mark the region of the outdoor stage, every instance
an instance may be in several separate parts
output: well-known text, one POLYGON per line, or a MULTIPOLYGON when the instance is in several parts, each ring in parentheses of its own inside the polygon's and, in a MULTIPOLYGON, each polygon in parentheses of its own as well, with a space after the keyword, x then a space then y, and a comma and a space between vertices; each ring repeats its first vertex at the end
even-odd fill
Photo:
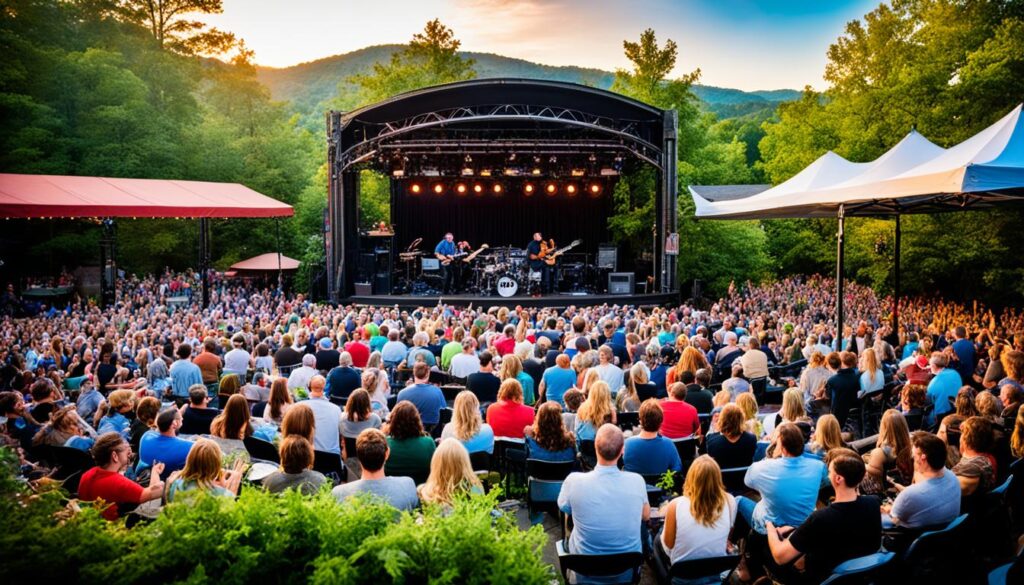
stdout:
POLYGON ((530 296, 515 296, 511 297, 467 295, 425 296, 403 295, 352 295, 345 301, 359 305, 378 306, 398 306, 402 308, 428 307, 436 306, 439 302, 463 307, 472 304, 477 307, 503 306, 542 307, 561 309, 571 306, 628 305, 646 307, 663 306, 680 302, 678 292, 668 293, 636 294, 631 295, 615 294, 553 294, 536 297, 530 296))
POLYGON ((411 306, 436 304, 440 297, 461 304, 545 306, 615 303, 663 304, 677 299, 676 264, 677 237, 676 114, 611 92, 570 83, 516 79, 480 79, 415 90, 352 112, 327 113, 329 184, 328 211, 324 223, 326 268, 320 286, 311 286, 314 296, 337 302, 411 306), (617 207, 613 195, 620 177, 653 170, 647 188, 655 206, 644 239, 624 244, 608 224, 617 207), (390 195, 385 222, 361 219, 360 191, 365 170, 387 178, 390 195), (557 268, 551 290, 541 287, 540 259, 557 268), (450 231, 454 240, 438 249, 451 251, 438 258, 434 250, 450 231), (449 261, 458 266, 453 294, 440 294, 452 286, 449 261), (540 233, 545 246, 539 253, 533 234, 540 233))

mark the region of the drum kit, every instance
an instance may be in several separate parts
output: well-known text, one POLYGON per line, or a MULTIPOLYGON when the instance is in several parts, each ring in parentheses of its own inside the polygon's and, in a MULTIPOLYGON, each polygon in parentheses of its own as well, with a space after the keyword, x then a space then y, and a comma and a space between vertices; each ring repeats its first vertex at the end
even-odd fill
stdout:
MULTIPOLYGON (((530 269, 527 250, 511 246, 491 247, 482 244, 475 253, 464 256, 469 262, 461 262, 462 258, 455 260, 461 268, 457 286, 462 294, 508 298, 518 295, 537 294, 541 289, 542 271, 530 269)), ((432 255, 416 249, 416 245, 410 245, 406 250, 398 254, 399 263, 403 266, 397 272, 395 294, 438 295, 443 282, 443 272, 432 255)), ((570 292, 593 292, 591 284, 596 280, 592 267, 587 262, 568 262, 558 266, 560 281, 565 285, 558 288, 570 292)), ((575 242, 562 251, 579 244, 575 242)))

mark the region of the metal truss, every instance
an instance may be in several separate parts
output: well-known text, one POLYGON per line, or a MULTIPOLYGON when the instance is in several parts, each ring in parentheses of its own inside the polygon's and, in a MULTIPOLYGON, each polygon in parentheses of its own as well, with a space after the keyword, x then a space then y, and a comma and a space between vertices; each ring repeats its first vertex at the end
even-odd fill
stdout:
MULTIPOLYGON (((645 139, 641 132, 643 123, 636 121, 619 121, 574 109, 535 105, 515 104, 464 106, 425 113, 403 119, 380 124, 362 124, 361 141, 346 149, 337 159, 339 172, 351 166, 371 159, 387 145, 397 142, 407 135, 417 131, 471 123, 506 122, 527 121, 568 126, 610 135, 618 139, 616 146, 661 169, 661 148, 645 139)), ((531 145, 538 146, 549 142, 567 144, 575 142, 563 139, 548 141, 541 139, 529 141, 531 145)), ((576 147, 582 152, 585 147, 580 145, 606 141, 580 140, 576 147)), ((457 148, 468 141, 454 141, 457 148)), ((436 148, 439 141, 429 141, 436 148)))

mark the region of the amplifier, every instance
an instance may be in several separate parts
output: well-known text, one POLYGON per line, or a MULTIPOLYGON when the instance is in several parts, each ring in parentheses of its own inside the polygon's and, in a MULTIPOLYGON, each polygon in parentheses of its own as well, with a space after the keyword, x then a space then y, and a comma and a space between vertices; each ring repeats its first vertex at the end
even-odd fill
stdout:
POLYGON ((613 271, 617 269, 617 247, 603 244, 599 246, 597 257, 597 266, 600 268, 605 268, 613 271))
POLYGON ((360 296, 367 296, 372 294, 372 287, 370 283, 354 283, 355 295, 360 296))
POLYGON ((608 274, 608 294, 621 294, 630 295, 634 294, 634 272, 613 272, 608 274))

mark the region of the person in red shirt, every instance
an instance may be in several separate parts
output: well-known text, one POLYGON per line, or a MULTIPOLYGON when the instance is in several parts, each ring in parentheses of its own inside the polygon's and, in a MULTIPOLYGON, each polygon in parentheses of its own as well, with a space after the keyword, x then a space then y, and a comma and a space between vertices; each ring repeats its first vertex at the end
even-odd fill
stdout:
POLYGON ((701 430, 699 417, 696 408, 685 401, 686 391, 686 385, 679 381, 670 385, 668 395, 661 403, 664 415, 664 420, 661 430, 661 434, 670 439, 676 439, 700 435, 701 430))
POLYGON ((507 325, 504 329, 502 335, 497 338, 492 344, 499 355, 504 356, 513 352, 516 344, 516 331, 514 325, 507 325))
POLYGON ((357 368, 365 368, 370 355, 369 346, 361 342, 361 332, 357 328, 353 333, 353 340, 344 344, 344 350, 348 352, 352 358, 353 366, 357 368))
POLYGON ((118 504, 138 504, 160 498, 163 490, 163 483, 160 478, 165 466, 160 461, 153 465, 149 485, 147 489, 121 475, 129 464, 131 456, 131 448, 118 432, 108 432, 98 438, 92 449, 92 453, 97 465, 84 473, 79 484, 78 499, 84 501, 101 501, 107 505, 102 512, 103 517, 111 521, 116 521, 119 516, 118 504))
POLYGON ((524 429, 534 423, 534 409, 523 404, 523 396, 521 384, 515 378, 510 378, 503 381, 498 391, 498 401, 490 405, 487 410, 486 420, 493 430, 495 437, 524 438, 524 429))

